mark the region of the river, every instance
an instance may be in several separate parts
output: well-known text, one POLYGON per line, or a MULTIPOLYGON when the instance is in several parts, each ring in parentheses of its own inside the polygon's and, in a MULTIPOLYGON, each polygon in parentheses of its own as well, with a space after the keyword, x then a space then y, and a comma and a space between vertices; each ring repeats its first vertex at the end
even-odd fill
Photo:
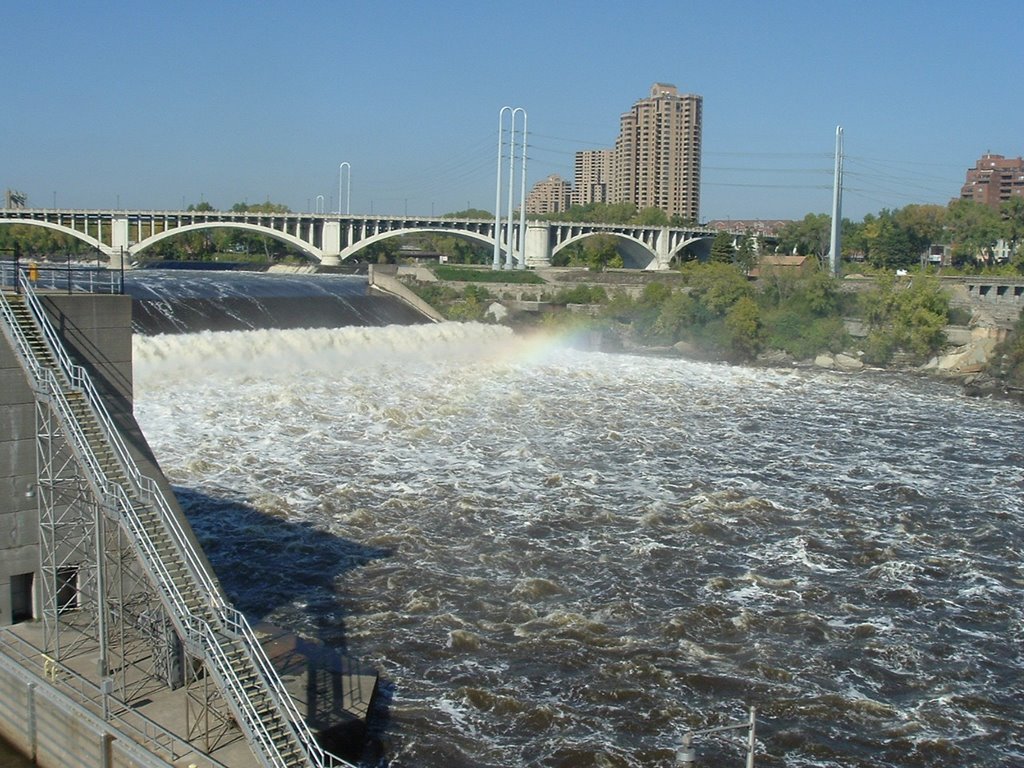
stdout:
MULTIPOLYGON (((1018 405, 963 397, 956 388, 929 380, 886 375, 760 369, 580 351, 565 337, 522 338, 494 325, 438 325, 235 331, 135 337, 136 415, 231 597, 249 614, 334 642, 380 671, 387 713, 375 726, 385 764, 399 766, 669 766, 684 731, 735 722, 757 707, 757 766, 1003 766, 1024 764, 1024 500, 1024 425, 1018 405)), ((695 740, 702 766, 742 766, 738 736, 695 740)))

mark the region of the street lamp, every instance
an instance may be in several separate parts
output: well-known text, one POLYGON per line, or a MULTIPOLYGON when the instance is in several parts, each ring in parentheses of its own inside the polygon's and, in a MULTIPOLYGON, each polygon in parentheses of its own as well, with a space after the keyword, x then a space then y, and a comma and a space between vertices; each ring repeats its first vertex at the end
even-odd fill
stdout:
POLYGON ((342 212, 341 208, 342 194, 342 181, 347 168, 347 178, 345 201, 345 213, 347 216, 350 212, 350 209, 351 164, 346 161, 339 164, 339 196, 338 215, 340 216, 342 212))

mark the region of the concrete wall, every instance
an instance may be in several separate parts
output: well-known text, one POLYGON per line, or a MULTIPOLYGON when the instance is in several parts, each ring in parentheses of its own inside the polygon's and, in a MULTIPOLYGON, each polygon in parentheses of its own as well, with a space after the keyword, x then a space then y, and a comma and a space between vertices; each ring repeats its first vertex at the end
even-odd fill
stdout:
MULTIPOLYGON (((6 336, 0 335, 0 627, 28 617, 20 615, 29 577, 32 585, 32 615, 39 616, 39 520, 35 485, 37 473, 36 442, 36 408, 29 382, 6 336)), ((87 369, 115 421, 126 426, 132 422, 132 389, 131 300, 128 296, 43 294, 40 299, 73 358, 87 369)))
MULTIPOLYGON (((41 301, 74 361, 85 368, 141 471, 158 482, 187 534, 192 532, 133 414, 132 339, 132 299, 127 296, 83 294, 40 294, 41 301)), ((12 614, 12 595, 18 595, 20 576, 32 573, 35 585, 34 615, 39 616, 39 520, 35 487, 36 475, 36 407, 27 379, 5 335, 0 334, 0 626, 10 625, 16 617, 12 614)), ((193 545, 212 577, 213 571, 193 535, 193 545)))
POLYGON ((37 503, 35 495, 36 469, 36 422, 34 398, 23 371, 4 335, 0 334, 0 626, 11 624, 15 617, 12 612, 12 577, 28 574, 38 581, 39 558, 38 547, 39 537, 37 503))
POLYGON ((0 654, 0 736, 41 768, 116 768, 169 766, 170 764, 142 748, 94 713, 88 711, 48 684, 41 682, 13 661, 0 654))

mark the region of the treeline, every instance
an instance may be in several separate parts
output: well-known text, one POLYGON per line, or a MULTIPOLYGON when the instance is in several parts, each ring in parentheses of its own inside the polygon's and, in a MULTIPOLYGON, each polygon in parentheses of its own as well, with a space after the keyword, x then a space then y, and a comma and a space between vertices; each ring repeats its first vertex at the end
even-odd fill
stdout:
MULTIPOLYGON (((873 288, 857 294, 841 291, 838 280, 816 266, 801 272, 783 268, 763 270, 760 281, 752 282, 736 264, 720 262, 683 264, 679 284, 662 281, 649 282, 636 299, 624 291, 585 284, 542 297, 553 304, 590 304, 594 310, 591 314, 557 313, 543 315, 540 321, 546 325, 583 327, 602 332, 609 339, 620 339, 625 348, 674 346, 696 357, 741 363, 752 361, 764 352, 775 352, 796 360, 807 360, 822 352, 836 353, 854 348, 865 364, 886 365, 898 357, 923 364, 945 344, 944 329, 951 317, 949 298, 933 275, 918 274, 912 278, 880 277, 873 288), (867 337, 854 341, 847 332, 843 317, 860 317, 867 330, 867 337)), ((493 297, 483 285, 470 285, 461 290, 434 284, 416 283, 412 288, 453 320, 485 321, 493 297)))
MULTIPOLYGON (((866 215, 861 222, 842 221, 842 252, 845 260, 863 261, 877 268, 886 269, 910 268, 920 264, 922 256, 931 245, 947 246, 954 266, 961 269, 980 269, 996 267, 999 261, 998 244, 1002 240, 1009 254, 1004 266, 1024 273, 1024 253, 1019 246, 1024 238, 1024 197, 1012 197, 997 209, 969 200, 955 200, 947 206, 931 205, 909 205, 903 208, 866 215)), ((777 250, 786 253, 792 252, 824 258, 830 247, 831 216, 823 214, 809 214, 802 220, 789 223, 779 234, 777 250)))

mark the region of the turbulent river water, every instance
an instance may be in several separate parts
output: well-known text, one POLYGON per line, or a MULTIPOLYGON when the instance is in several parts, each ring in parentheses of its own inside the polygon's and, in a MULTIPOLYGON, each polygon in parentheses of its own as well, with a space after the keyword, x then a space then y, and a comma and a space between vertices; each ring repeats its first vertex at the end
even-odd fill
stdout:
MULTIPOLYGON (((390 766, 671 766, 683 732, 742 720, 756 706, 758 766, 1007 766, 1024 764, 1024 425, 1018 405, 969 399, 942 383, 876 374, 850 376, 812 370, 767 370, 578 351, 554 338, 524 339, 495 326, 446 324, 425 326, 222 332, 135 337, 136 414, 227 590, 248 614, 332 641, 380 672, 387 706, 377 735, 390 766)), ((742 766, 741 735, 696 739, 701 766, 742 766)))

